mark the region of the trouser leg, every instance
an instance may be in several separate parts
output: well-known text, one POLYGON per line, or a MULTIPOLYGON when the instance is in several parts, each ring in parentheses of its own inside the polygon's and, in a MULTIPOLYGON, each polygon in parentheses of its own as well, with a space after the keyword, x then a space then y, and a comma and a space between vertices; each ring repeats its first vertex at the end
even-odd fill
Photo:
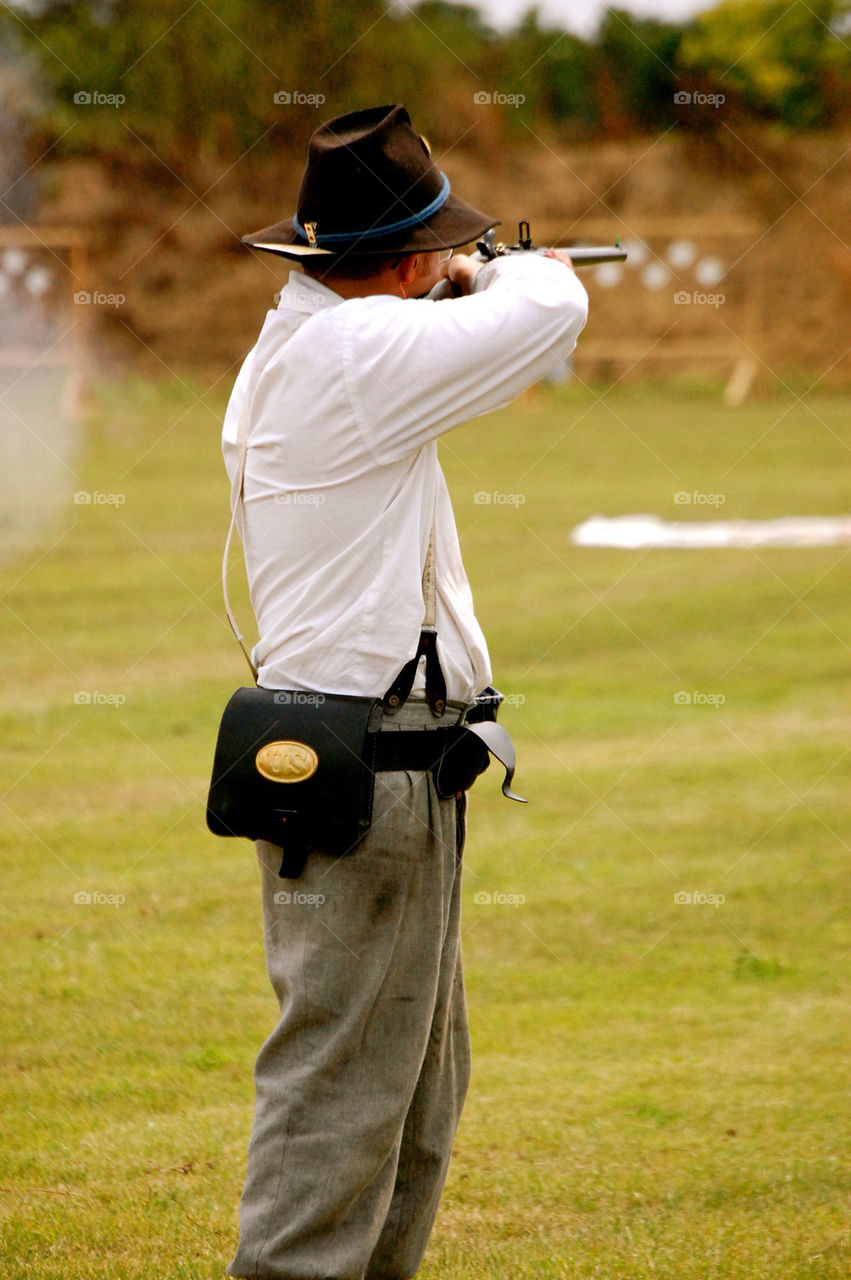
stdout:
MULTIPOLYGON (((470 1075, 470 1050, 460 942, 460 874, 455 882, 439 982, 437 1003, 426 1053, 404 1128, 392 1199, 382 1231, 366 1270, 366 1280, 393 1280, 414 1275, 420 1263, 436 1217, 470 1075)), ((459 856, 463 829, 464 800, 458 802, 459 856)))
POLYGON ((384 1257, 392 1268, 422 1252, 432 1223, 467 1082, 469 1057, 457 936, 460 883, 455 801, 438 801, 428 774, 392 773, 378 776, 373 826, 355 854, 338 860, 311 854, 299 882, 278 879, 279 849, 259 844, 268 972, 281 1007, 281 1019, 259 1054, 255 1073, 256 1105, 240 1219, 240 1243, 229 1274, 280 1280, 359 1280, 384 1257))

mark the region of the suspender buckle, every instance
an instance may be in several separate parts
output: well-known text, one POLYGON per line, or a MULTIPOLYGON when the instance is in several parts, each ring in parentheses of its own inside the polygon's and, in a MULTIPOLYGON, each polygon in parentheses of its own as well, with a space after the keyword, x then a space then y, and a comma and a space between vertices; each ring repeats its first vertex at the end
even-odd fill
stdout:
POLYGON ((433 716, 441 718, 446 710, 446 686, 437 651, 437 633, 435 627, 422 627, 417 650, 413 658, 406 663, 393 683, 386 692, 383 699, 386 715, 394 715, 406 701, 412 689, 420 658, 425 657, 426 699, 433 716))

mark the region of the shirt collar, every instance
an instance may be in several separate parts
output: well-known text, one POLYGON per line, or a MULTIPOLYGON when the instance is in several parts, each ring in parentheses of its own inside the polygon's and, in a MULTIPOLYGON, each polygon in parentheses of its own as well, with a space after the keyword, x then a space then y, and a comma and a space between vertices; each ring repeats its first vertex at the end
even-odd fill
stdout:
POLYGON ((277 309, 312 314, 331 305, 343 303, 344 299, 325 285, 301 272, 292 270, 286 286, 281 290, 277 309))

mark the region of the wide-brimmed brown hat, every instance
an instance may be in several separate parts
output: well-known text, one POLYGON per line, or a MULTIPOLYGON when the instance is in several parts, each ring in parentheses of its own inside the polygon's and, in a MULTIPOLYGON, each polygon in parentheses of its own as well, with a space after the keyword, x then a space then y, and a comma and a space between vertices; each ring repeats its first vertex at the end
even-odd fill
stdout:
POLYGON ((450 192, 449 179, 432 162, 427 142, 413 130, 407 110, 400 104, 365 109, 340 116, 320 126, 310 138, 307 166, 302 179, 295 216, 243 237, 244 244, 295 259, 318 255, 382 255, 451 249, 475 240, 499 223, 450 192))

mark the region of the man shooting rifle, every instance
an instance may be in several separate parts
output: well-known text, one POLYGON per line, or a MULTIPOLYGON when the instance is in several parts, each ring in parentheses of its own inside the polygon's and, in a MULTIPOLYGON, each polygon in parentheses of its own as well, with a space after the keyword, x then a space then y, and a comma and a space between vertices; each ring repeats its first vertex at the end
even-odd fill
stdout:
POLYGON ((587 298, 566 251, 494 253, 487 262, 451 251, 487 236, 498 221, 455 196, 402 105, 356 111, 323 124, 312 137, 295 214, 246 238, 248 245, 298 263, 236 381, 224 424, 223 445, 259 636, 250 656, 259 688, 241 691, 216 753, 219 783, 245 776, 244 790, 211 791, 211 826, 223 833, 258 835, 266 960, 281 1016, 257 1059, 255 1112, 232 1276, 285 1280, 397 1280, 415 1275, 432 1228, 469 1079, 469 1042, 459 937, 461 870, 467 790, 493 750, 506 763, 505 793, 511 795, 512 758, 495 713, 488 648, 475 614, 436 443, 442 435, 511 401, 570 354, 586 320, 587 298), (456 296, 440 303, 424 296, 445 280, 456 296))

